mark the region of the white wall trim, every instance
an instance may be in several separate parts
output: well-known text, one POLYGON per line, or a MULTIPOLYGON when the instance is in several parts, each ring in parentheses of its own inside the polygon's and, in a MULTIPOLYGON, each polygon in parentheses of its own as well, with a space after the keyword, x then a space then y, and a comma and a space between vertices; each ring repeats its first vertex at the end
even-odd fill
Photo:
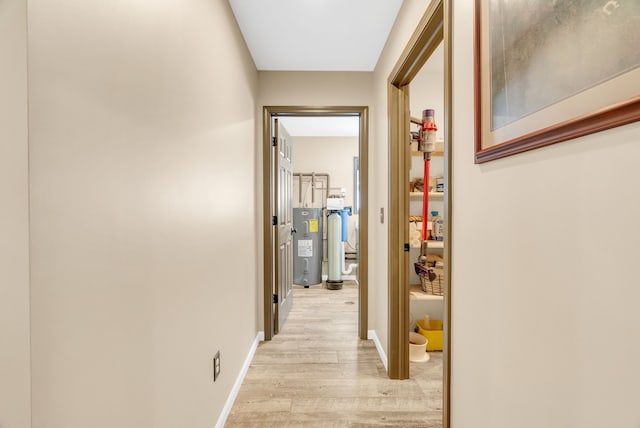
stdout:
POLYGON ((264 332, 260 330, 257 334, 241 369, 221 413, 215 426, 217 428, 223 428, 230 413, 241 386, 254 356, 259 342, 264 341, 264 332))
POLYGON ((387 357, 376 333, 375 330, 368 330, 368 339, 373 341, 375 343, 376 347, 377 350, 381 360, 386 370, 388 370, 387 363, 387 357))

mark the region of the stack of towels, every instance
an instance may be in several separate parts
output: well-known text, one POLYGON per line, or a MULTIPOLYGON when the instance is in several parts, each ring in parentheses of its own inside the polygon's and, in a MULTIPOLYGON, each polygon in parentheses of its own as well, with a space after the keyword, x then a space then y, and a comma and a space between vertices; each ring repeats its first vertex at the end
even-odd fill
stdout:
POLYGON ((410 222, 409 226, 409 232, 410 246, 413 248, 420 248, 421 244, 422 230, 422 222, 410 222))

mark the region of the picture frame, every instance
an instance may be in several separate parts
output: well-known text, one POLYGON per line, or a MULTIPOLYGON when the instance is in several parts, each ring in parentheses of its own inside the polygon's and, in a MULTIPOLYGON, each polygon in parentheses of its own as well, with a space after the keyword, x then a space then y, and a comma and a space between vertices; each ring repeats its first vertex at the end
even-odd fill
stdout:
POLYGON ((640 2, 626 0, 614 1, 600 0, 582 1, 568 0, 556 2, 511 2, 507 0, 475 0, 474 76, 475 84, 475 164, 483 163, 631 123, 640 120, 640 51, 637 47, 640 40, 640 2))

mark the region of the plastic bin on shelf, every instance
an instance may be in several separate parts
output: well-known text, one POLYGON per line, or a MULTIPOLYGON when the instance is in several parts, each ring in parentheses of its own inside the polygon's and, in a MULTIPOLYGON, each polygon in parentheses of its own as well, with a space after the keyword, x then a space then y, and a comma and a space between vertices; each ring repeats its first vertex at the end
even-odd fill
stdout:
POLYGON ((427 325, 425 325, 425 320, 417 320, 416 323, 416 328, 420 334, 427 338, 427 351, 443 351, 443 320, 429 320, 427 325))

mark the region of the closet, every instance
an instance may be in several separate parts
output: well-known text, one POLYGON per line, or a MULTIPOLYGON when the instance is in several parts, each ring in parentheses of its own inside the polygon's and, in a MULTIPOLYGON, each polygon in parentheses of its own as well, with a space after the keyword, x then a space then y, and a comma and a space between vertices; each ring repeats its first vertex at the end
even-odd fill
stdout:
MULTIPOLYGON (((428 264, 433 274, 431 280, 421 278, 416 272, 415 264, 419 261, 421 253, 421 222, 426 220, 422 217, 424 192, 428 193, 428 210, 426 222, 431 226, 433 221, 432 211, 439 219, 444 219, 444 140, 444 125, 443 121, 444 103, 444 58, 442 43, 434 52, 410 84, 410 109, 411 121, 410 130, 413 137, 407 142, 411 145, 411 158, 409 174, 409 239, 410 245, 408 271, 410 302, 410 330, 415 331, 417 322, 424 320, 425 314, 431 322, 431 329, 444 317, 444 300, 442 293, 445 288, 444 265, 443 254, 446 243, 434 228, 430 226, 427 256, 428 264), (424 165, 424 154, 418 150, 418 145, 414 138, 422 126, 423 110, 435 109, 435 124, 437 125, 435 150, 431 155, 429 172, 430 180, 423 181, 424 165)), ((433 343, 427 347, 433 350, 441 350, 441 344, 433 343)))

